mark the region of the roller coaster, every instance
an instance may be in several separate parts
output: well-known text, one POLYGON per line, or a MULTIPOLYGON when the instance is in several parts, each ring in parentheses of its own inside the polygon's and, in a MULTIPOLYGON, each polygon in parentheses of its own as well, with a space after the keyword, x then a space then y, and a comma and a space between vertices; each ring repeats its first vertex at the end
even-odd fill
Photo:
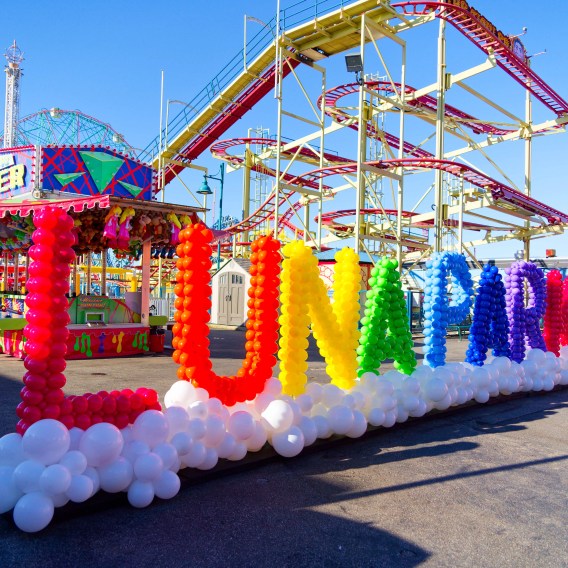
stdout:
POLYGON ((568 118, 568 103, 533 70, 523 45, 517 37, 505 35, 465 0, 355 1, 323 0, 299 2, 281 12, 258 33, 234 59, 186 107, 166 125, 169 137, 162 132, 138 157, 151 162, 160 173, 159 192, 209 149, 214 157, 225 162, 229 171, 241 169, 244 175, 243 220, 225 230, 236 242, 248 242, 252 231, 290 231, 319 250, 339 239, 354 238, 355 249, 394 255, 408 267, 442 248, 453 248, 475 259, 475 248, 481 245, 513 239, 523 242, 525 257, 529 257, 531 239, 563 233, 568 215, 531 196, 531 145, 534 137, 563 131, 568 118), (406 82, 407 43, 402 36, 416 28, 438 22, 436 82, 416 89, 406 82), (246 137, 221 140, 222 136, 268 94, 275 91, 277 138, 246 137), (496 69, 523 87, 518 91, 525 94, 525 116, 520 117, 472 87, 468 80, 496 69), (446 72, 446 25, 450 25, 476 46, 485 58, 479 65, 453 73, 446 72), (487 153, 489 146, 520 140, 524 145, 524 185, 518 188, 487 153), (327 89, 325 60, 358 48, 361 66, 359 80, 327 89), (503 117, 500 121, 482 119, 445 102, 450 90, 464 92, 503 117), (313 112, 306 118, 285 108, 284 79, 297 81, 313 112), (350 159, 327 150, 328 136, 348 130, 356 133, 350 159), (250 200, 250 173, 273 177, 272 188, 261 202, 250 200), (423 121, 434 132, 418 145, 408 141, 406 122, 409 116, 423 121), (434 182, 422 186, 413 207, 408 206, 415 174, 433 172, 434 182), (380 47, 385 41, 400 48, 400 67, 396 75, 380 47), (306 134, 292 141, 285 139, 283 120, 308 128, 306 134), (489 162, 502 182, 470 163, 464 156, 471 153, 489 162), (354 192, 353 207, 326 211, 343 191, 354 192), (535 125, 532 115, 532 100, 542 103, 551 117, 535 125), (314 72, 322 79, 303 86, 299 72, 314 72), (386 76, 376 79, 364 72, 376 64, 386 76), (385 131, 384 122, 396 122, 397 133, 385 131), (484 233, 477 239, 465 241, 464 232, 484 233), (292 174, 302 163, 312 166, 310 170, 292 174), (321 85, 313 96, 308 92, 314 83, 321 85), (465 144, 449 150, 447 142, 465 144), (435 151, 422 147, 429 142, 435 151), (381 149, 372 156, 371 147, 381 149))

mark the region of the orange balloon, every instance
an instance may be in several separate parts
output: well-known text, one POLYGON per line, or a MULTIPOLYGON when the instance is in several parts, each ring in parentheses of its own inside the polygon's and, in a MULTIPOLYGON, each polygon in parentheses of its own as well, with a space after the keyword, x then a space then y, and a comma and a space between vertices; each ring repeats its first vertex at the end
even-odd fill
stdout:
POLYGON ((180 366, 177 370, 176 372, 178 379, 182 380, 186 379, 186 369, 184 366, 180 366))

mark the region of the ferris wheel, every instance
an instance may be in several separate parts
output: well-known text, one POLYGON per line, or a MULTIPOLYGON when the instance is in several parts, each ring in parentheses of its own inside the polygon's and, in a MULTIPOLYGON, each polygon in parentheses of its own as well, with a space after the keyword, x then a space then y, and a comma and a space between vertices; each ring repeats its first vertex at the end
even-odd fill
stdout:
MULTIPOLYGON (((45 146, 50 145, 84 145, 106 146, 124 154, 134 155, 136 151, 129 143, 125 141, 124 136, 115 131, 111 126, 77 110, 64 110, 57 108, 45 109, 27 116, 19 120, 17 128, 16 146, 35 145, 45 146)), ((4 133, 0 138, 3 143, 4 133)))

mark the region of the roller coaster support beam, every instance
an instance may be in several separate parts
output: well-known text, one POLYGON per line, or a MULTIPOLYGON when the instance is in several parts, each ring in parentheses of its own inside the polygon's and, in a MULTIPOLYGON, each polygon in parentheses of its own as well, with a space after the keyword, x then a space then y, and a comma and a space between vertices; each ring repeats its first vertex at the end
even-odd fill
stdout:
MULTIPOLYGON (((532 157, 532 106, 531 93, 529 89, 526 90, 525 109, 525 120, 527 127, 527 131, 525 141, 525 163, 524 186, 524 193, 529 196, 531 195, 532 157)), ((529 235, 523 239, 524 245, 524 260, 529 262, 530 258, 530 235, 529 235)), ((531 228, 528 220, 526 224, 527 229, 531 228)), ((527 62, 530 68, 530 58, 527 62)))
MULTIPOLYGON (((406 42, 400 44, 402 49, 401 60, 400 98, 401 103, 399 114, 399 137, 400 141, 398 151, 398 158, 402 160, 404 156, 405 115, 406 68, 406 42)), ((404 169, 400 167, 398 173, 400 177, 397 186, 397 259, 399 272, 402 273, 403 263, 402 224, 403 213, 404 207, 404 197, 403 193, 404 187, 404 169)))
MULTIPOLYGON (((253 160, 249 142, 245 147, 243 181, 243 204, 242 219, 247 219, 250 214, 250 191, 251 173, 253 165, 253 160)), ((244 243, 249 241, 249 232, 248 230, 243 233, 242 239, 244 243)), ((233 256, 237 252, 233 249, 233 256)))
POLYGON ((360 30, 361 28, 360 53, 362 69, 360 73, 361 80, 359 87, 358 116, 358 122, 359 126, 358 133, 357 162, 356 212, 355 223, 355 251, 358 256, 361 249, 361 209, 364 208, 365 190, 365 177, 362 166, 366 159, 366 151, 367 115, 365 101, 365 92, 364 81, 365 73, 364 69, 366 36, 366 14, 362 13, 360 30))
MULTIPOLYGON (((437 63, 437 105, 436 128, 436 158, 442 160, 444 155, 444 127, 445 105, 446 75, 446 49, 445 30, 446 24, 445 20, 440 19, 439 26, 437 63)), ((434 231, 435 237, 434 248, 434 252, 442 252, 442 234, 444 223, 443 190, 443 173, 440 169, 435 171, 435 220, 434 231)))
POLYGON ((275 90, 274 95, 277 100, 277 134, 276 143, 277 147, 276 160, 276 170, 274 191, 275 195, 274 216, 274 238, 278 240, 278 226, 279 214, 281 170, 282 121, 283 109, 282 93, 283 75, 282 70, 283 66, 282 55, 283 50, 279 19, 280 15, 280 2, 278 0, 277 17, 277 23, 275 47, 275 90))

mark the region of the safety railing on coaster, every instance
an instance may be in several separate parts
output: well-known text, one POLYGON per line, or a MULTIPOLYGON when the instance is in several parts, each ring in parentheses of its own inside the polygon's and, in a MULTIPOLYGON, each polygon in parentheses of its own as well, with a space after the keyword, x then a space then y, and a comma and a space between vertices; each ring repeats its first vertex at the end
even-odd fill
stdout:
MULTIPOLYGON (((246 49, 246 61, 252 61, 268 48, 274 41, 276 30, 277 21, 275 16, 246 42, 246 48, 239 50, 235 56, 207 83, 205 87, 186 104, 169 122, 167 129, 168 138, 172 140, 185 129, 188 124, 214 101, 218 94, 243 73, 243 64, 246 49)), ((353 3, 352 0, 302 0, 280 10, 280 29, 284 30, 300 25, 328 12, 353 3)), ((138 159, 145 162, 151 162, 158 154, 160 149, 160 134, 138 154, 138 159)), ((163 127, 161 139, 165 140, 166 126, 163 127)))

